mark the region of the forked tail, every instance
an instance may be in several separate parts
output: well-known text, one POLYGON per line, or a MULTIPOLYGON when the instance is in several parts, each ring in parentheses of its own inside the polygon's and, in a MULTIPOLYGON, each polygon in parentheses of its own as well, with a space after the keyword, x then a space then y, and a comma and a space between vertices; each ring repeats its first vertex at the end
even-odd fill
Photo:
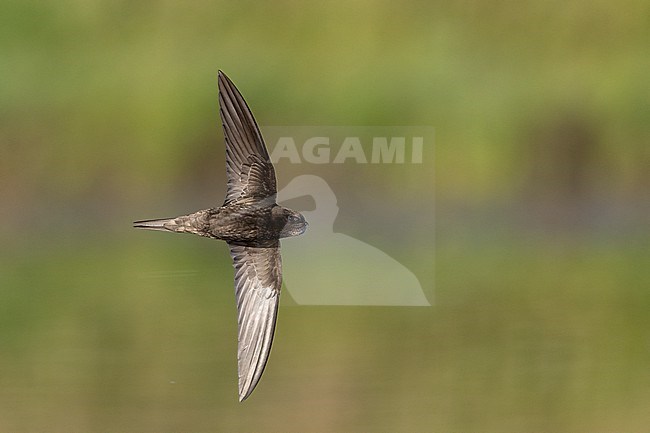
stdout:
POLYGON ((177 221, 178 218, 165 218, 163 219, 157 219, 136 221, 132 224, 134 228, 140 228, 152 230, 167 231, 175 232, 178 231, 179 225, 177 221))
POLYGON ((206 228, 208 225, 208 219, 210 214, 210 210, 203 210, 187 215, 179 216, 174 218, 170 218, 146 220, 137 221, 133 223, 133 227, 152 230, 177 232, 178 233, 193 233, 201 235, 204 235, 206 228))

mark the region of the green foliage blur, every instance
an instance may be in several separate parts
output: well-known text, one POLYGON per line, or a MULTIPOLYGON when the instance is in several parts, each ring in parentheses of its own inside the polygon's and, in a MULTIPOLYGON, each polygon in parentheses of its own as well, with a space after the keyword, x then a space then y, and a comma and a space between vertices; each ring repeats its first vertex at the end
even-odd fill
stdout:
MULTIPOLYGON (((650 423, 650 226, 650 49, 650 3, 645 1, 345 2, 100 1, 96 0, 32 1, 2 0, 0 7, 0 432, 159 432, 268 431, 297 432, 369 431, 574 432, 644 431, 650 423), (130 221, 147 217, 172 216, 220 203, 225 187, 223 140, 218 118, 216 70, 223 69, 241 89, 262 125, 424 125, 436 127, 435 165, 426 182, 408 186, 409 197, 435 198, 436 232, 429 249, 401 243, 399 252, 421 279, 436 281, 428 290, 434 307, 299 307, 285 296, 270 362, 258 388, 246 403, 237 403, 236 326, 231 267, 225 244, 183 236, 134 232, 130 221)), ((388 204, 400 194, 390 169, 380 181, 393 191, 383 198, 388 204)), ((362 232, 365 215, 346 219, 342 232, 362 232)))

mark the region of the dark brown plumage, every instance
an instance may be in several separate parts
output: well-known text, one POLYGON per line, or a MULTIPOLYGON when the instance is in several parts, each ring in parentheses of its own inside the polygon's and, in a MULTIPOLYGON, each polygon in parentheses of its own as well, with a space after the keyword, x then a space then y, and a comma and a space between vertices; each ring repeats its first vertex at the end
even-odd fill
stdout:
POLYGON ((205 237, 224 240, 229 244, 235 270, 235 288, 238 313, 238 350, 239 400, 243 401, 250 395, 261 377, 270 352, 275 327, 282 277, 279 238, 301 235, 307 229, 307 223, 300 213, 277 205, 276 200, 277 189, 274 169, 257 124, 248 106, 235 86, 223 72, 218 72, 220 113, 226 142, 226 168, 228 184, 225 202, 221 207, 207 209, 174 218, 138 221, 134 223, 134 227, 147 229, 196 234, 205 237))

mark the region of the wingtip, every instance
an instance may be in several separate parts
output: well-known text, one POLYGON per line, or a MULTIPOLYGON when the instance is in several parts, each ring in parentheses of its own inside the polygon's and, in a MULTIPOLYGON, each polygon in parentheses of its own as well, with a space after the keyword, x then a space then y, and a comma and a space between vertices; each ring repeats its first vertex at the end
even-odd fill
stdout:
POLYGON ((239 397, 238 395, 239 402, 243 402, 245 400, 251 395, 252 391, 252 389, 248 388, 249 389, 240 388, 239 391, 239 397))
POLYGON ((222 86, 227 83, 231 81, 230 80, 226 74, 221 70, 219 68, 218 73, 218 81, 220 86, 222 86))
POLYGON ((221 70, 219 70, 218 73, 218 81, 219 97, 221 98, 223 93, 228 86, 229 81, 230 81, 226 74, 221 70))

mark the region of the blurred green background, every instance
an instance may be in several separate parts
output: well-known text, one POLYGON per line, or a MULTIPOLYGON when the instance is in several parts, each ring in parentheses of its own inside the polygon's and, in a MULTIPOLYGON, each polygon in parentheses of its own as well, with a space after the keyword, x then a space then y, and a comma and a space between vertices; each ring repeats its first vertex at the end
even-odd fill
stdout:
MULTIPOLYGON (((2 0, 0 10, 0 432, 58 432, 369 431, 582 432, 645 431, 650 423, 650 230, 650 79, 650 3, 645 1, 349 2, 90 1, 76 0, 53 2, 2 0), (428 248, 399 244, 399 254, 423 280, 435 280, 435 306, 428 308, 282 307, 271 360, 257 391, 242 405, 236 399, 236 319, 227 246, 206 239, 136 232, 130 226, 134 219, 175 215, 221 203, 225 186, 223 140, 217 115, 216 69, 226 70, 245 95, 262 125, 430 125, 436 128, 436 166, 425 182, 409 186, 408 197, 435 197, 436 233, 428 248)), ((392 167, 382 179, 388 204, 399 196, 392 167)), ((365 214, 345 219, 339 231, 362 234, 365 214)), ((291 180, 278 173, 280 186, 291 180)))

